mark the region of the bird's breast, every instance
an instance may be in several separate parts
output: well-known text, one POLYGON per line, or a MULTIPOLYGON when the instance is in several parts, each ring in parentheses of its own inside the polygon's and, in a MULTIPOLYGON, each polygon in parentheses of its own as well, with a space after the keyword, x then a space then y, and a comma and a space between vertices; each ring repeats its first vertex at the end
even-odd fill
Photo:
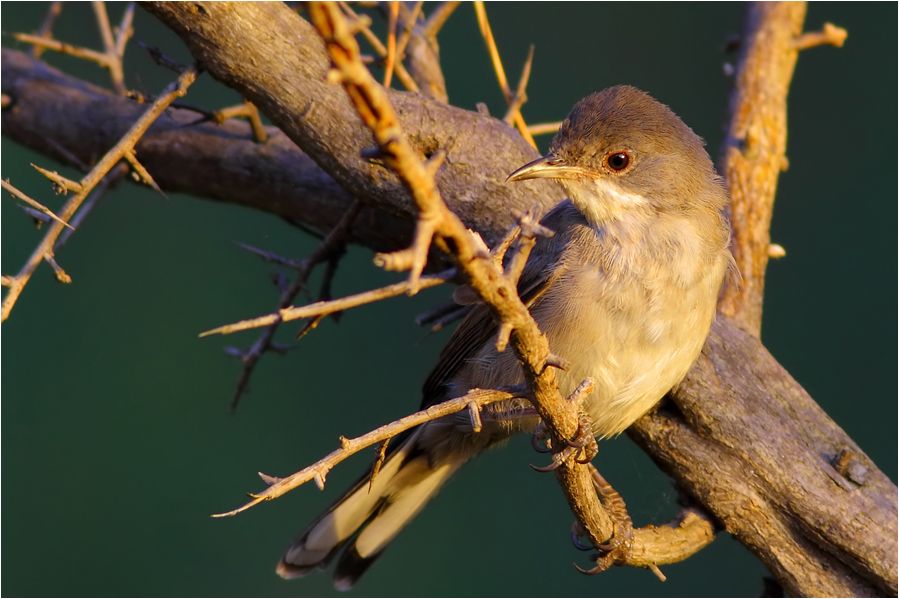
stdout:
POLYGON ((572 366, 562 376, 563 392, 569 392, 588 376, 594 379, 597 388, 586 404, 598 436, 609 436, 619 433, 652 407, 667 391, 681 380, 700 351, 714 316, 718 291, 727 261, 692 250, 687 242, 674 250, 641 252, 639 247, 612 247, 603 255, 569 265, 566 273, 535 309, 535 316, 548 337, 552 351, 564 357, 572 366))

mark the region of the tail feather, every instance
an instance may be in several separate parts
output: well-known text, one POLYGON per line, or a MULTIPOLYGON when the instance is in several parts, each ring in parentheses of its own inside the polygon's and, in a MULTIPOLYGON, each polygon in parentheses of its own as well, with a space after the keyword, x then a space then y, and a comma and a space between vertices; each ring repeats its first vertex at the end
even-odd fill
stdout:
POLYGON ((335 588, 348 591, 393 539, 418 513, 460 466, 462 461, 440 463, 436 468, 430 465, 428 455, 415 448, 419 432, 415 432, 390 452, 386 461, 369 489, 369 478, 365 476, 323 514, 288 548, 277 567, 276 572, 284 578, 297 578, 325 566, 342 550, 334 575, 335 588))

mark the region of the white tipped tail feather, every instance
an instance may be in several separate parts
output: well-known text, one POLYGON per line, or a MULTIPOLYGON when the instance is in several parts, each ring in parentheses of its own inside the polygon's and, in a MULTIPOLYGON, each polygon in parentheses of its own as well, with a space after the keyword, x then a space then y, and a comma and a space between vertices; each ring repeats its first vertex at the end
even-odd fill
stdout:
POLYGON ((444 460, 432 466, 428 454, 415 447, 420 429, 392 449, 370 488, 367 474, 315 521, 287 550, 276 568, 277 573, 285 579, 300 577, 325 566, 340 552, 334 574, 334 586, 339 590, 348 590, 377 558, 394 538, 418 513, 465 460, 460 456, 458 460, 444 460))

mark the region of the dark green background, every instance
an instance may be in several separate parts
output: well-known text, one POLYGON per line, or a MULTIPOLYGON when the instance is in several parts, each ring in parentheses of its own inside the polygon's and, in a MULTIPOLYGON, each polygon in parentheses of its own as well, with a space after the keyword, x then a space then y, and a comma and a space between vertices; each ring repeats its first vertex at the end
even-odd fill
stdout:
MULTIPOLYGON (((227 412, 239 365, 221 351, 226 344, 250 344, 256 335, 197 340, 199 330, 271 310, 277 297, 268 277, 273 269, 234 247, 240 240, 300 258, 313 246, 310 238, 268 215, 177 195, 164 198, 137 186, 124 186, 105 198, 58 256, 75 281, 64 288, 41 266, 2 330, 2 552, 3 595, 318 595, 334 593, 325 573, 287 583, 274 576, 273 568, 285 544, 368 464, 369 454, 335 470, 324 494, 311 486, 231 520, 211 520, 208 514, 239 505, 243 492, 260 488, 256 470, 285 475, 335 448, 337 434, 355 435, 417 407, 419 388, 446 336, 428 336, 411 322, 415 314, 444 300, 445 290, 363 308, 346 315, 338 327, 329 320, 286 356, 266 356, 237 415, 227 412)), ((769 268, 764 340, 775 356, 895 481, 896 472, 896 261, 896 4, 812 4, 807 27, 832 21, 850 30, 845 49, 821 48, 801 54, 790 97, 789 170, 781 179, 772 233, 789 254, 769 268)), ((593 579, 576 574, 570 563, 585 558, 568 544, 570 515, 553 478, 531 472, 526 463, 540 460, 521 438, 467 466, 384 556, 355 591, 363 595, 759 595, 765 568, 741 546, 723 534, 711 547, 682 564, 663 568, 670 580, 663 585, 644 570, 616 569, 593 579)), ((531 123, 562 118, 576 100, 594 90, 623 81, 644 88, 668 104, 718 151, 731 82, 723 75, 725 41, 742 27, 743 4, 503 4, 488 5, 507 69, 515 79, 530 42, 537 44, 526 115, 531 123)), ((496 115, 505 111, 469 6, 462 6, 444 30, 442 48, 451 101, 466 108, 485 100, 496 115)), ((674 513, 675 492, 646 456, 624 438, 604 443, 598 464, 627 500, 637 524, 664 521, 674 513)), ((2 272, 13 274, 40 237, 10 198, 2 199, 2 272)), ((55 165, 3 138, 2 176, 56 208, 61 202, 27 164, 55 165)), ((353 249, 337 276, 335 292, 343 295, 395 279, 372 267, 368 250, 353 249)), ((66 41, 99 46, 89 5, 66 5, 57 32, 66 41)), ((129 86, 155 93, 171 78, 132 43, 127 60, 129 86)), ((44 4, 2 3, 3 32, 35 29, 43 16, 44 4)), ((186 59, 182 44, 139 9, 135 37, 186 59)), ((237 96, 204 77, 185 101, 213 109, 234 102, 237 96)), ((48 61, 100 83, 106 76, 90 65, 47 54, 48 61)), ((114 21, 123 8, 111 6, 114 21)))

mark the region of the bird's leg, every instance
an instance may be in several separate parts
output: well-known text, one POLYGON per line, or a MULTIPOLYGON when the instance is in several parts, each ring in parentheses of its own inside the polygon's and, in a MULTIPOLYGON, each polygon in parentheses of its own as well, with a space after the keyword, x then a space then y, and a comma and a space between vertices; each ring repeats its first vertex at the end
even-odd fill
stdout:
MULTIPOLYGON (((613 535, 607 542, 596 548, 603 552, 595 556, 595 567, 588 569, 577 568, 583 573, 588 574, 597 574, 606 570, 617 563, 623 563, 633 544, 634 540, 633 524, 624 501, 620 494, 609 484, 594 466, 589 464, 595 488, 603 505, 613 520, 613 535)), ((579 536, 572 539, 576 541, 575 546, 580 549, 583 545, 579 540, 579 536)))

